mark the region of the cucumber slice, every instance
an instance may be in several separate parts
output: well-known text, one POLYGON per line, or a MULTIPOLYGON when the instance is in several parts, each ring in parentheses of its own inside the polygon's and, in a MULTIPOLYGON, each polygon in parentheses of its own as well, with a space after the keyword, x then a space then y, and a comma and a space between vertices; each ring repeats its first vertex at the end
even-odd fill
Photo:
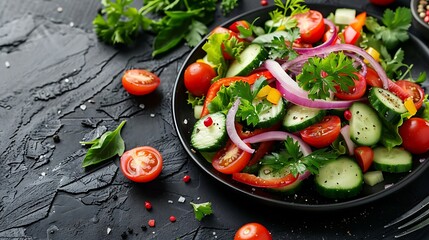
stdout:
POLYGON ((364 181, 367 185, 372 186, 373 186, 379 183, 384 181, 384 177, 383 176, 382 171, 369 171, 371 172, 366 172, 363 176, 364 181))
POLYGON ((395 124, 401 120, 401 114, 405 113, 407 110, 404 105, 402 100, 392 93, 387 90, 380 88, 375 87, 370 90, 368 97, 370 103, 373 107, 378 113, 380 117, 388 122, 395 124))
MULTIPOLYGON (((266 106, 264 106, 262 111, 258 114, 259 121, 257 125, 254 127, 259 128, 266 128, 280 122, 283 118, 285 114, 285 104, 283 98, 280 98, 277 104, 265 103, 266 101, 262 102, 263 103, 261 104, 266 104, 266 106)), ((261 101, 259 100, 255 100, 252 104, 256 106, 257 104, 261 103, 261 101)))
POLYGON ((363 175, 361 170, 358 164, 353 160, 347 157, 341 157, 335 160, 330 161, 321 167, 315 177, 316 188, 319 193, 323 196, 330 198, 347 198, 355 196, 361 191, 363 183, 363 175))
POLYGON ((194 108, 194 115, 195 119, 200 119, 201 113, 202 113, 203 105, 196 105, 194 108))
POLYGON ((290 132, 294 132, 302 130, 311 125, 320 121, 325 115, 326 111, 320 109, 312 108, 305 107, 296 105, 292 105, 287 111, 285 116, 283 120, 283 125, 286 130, 290 132))
POLYGON ((286 39, 287 35, 288 37, 289 35, 290 34, 285 31, 277 31, 270 33, 259 36, 255 38, 252 42, 253 43, 260 44, 271 43, 274 38, 276 37, 278 38, 283 37, 286 39))
MULTIPOLYGON (((291 173, 289 167, 285 167, 277 171, 273 171, 272 167, 268 166, 262 166, 259 171, 259 172, 258 176, 263 179, 269 180, 272 179, 281 178, 291 173)), ((270 190, 283 193, 284 194, 294 194, 298 190, 301 185, 302 181, 301 181, 297 179, 296 181, 286 186, 277 188, 270 188, 270 190)))
POLYGON ((218 113, 209 114, 200 119, 195 123, 191 136, 191 145, 197 150, 201 152, 211 152, 216 151, 222 148, 226 143, 228 137, 226 127, 226 115, 220 112, 216 112, 218 113), (204 121, 209 118, 213 119, 212 120, 212 124, 206 128, 204 121))
POLYGON ((356 11, 355 9, 339 8, 337 10, 336 8, 334 22, 335 24, 344 25, 348 25, 353 22, 356 16, 356 11))
POLYGON ((407 151, 401 148, 393 148, 390 150, 384 147, 378 147, 374 149, 374 155, 373 164, 376 169, 384 172, 397 173, 406 172, 411 170, 412 166, 412 154, 407 151))
POLYGON ((376 144, 380 140, 382 131, 382 123, 379 118, 377 112, 369 106, 363 103, 359 102, 354 102, 350 109, 352 116, 349 122, 350 128, 350 138, 356 143, 360 145, 370 146, 376 144))
POLYGON ((259 67, 262 63, 262 62, 268 58, 268 51, 262 46, 258 44, 251 44, 245 48, 243 52, 240 54, 239 58, 234 60, 231 64, 226 74, 226 77, 239 76, 245 76, 251 73, 255 69, 259 67))

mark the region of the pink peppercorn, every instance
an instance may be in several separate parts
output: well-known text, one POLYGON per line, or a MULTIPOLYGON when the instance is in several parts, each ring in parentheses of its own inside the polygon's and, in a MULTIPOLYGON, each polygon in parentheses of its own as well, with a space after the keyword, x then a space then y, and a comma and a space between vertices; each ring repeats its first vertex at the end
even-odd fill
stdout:
POLYGON ((183 181, 186 183, 188 183, 191 179, 189 175, 185 175, 183 178, 183 181))
POLYGON ((170 216, 169 218, 170 222, 175 222, 176 221, 176 217, 174 216, 170 216))

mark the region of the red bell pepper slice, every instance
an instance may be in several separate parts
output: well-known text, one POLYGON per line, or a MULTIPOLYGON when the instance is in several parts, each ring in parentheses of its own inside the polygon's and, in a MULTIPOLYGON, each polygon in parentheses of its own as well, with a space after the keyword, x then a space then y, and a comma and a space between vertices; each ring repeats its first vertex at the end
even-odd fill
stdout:
POLYGON ((237 181, 254 187, 269 188, 274 188, 283 187, 293 183, 294 182, 298 179, 298 177, 293 175, 294 174, 289 174, 281 178, 273 179, 263 179, 252 174, 246 173, 234 173, 233 175, 232 173, 232 178, 237 181))

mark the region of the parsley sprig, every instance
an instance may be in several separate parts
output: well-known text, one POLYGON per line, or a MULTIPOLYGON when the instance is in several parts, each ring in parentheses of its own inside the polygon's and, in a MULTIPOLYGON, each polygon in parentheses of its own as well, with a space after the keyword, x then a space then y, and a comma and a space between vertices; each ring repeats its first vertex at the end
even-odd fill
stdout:
MULTIPOLYGON (((133 44, 139 34, 143 32, 155 33, 155 37, 153 45, 154 50, 152 54, 154 56, 168 51, 184 40, 191 47, 195 46, 201 41, 203 36, 208 32, 207 24, 211 23, 214 19, 214 14, 217 8, 217 4, 218 0, 144 0, 144 6, 139 9, 132 7, 134 0, 101 0, 103 8, 100 15, 99 13, 93 21, 94 30, 100 40, 112 45, 122 44, 127 45, 133 44), (158 15, 155 20, 150 17, 158 15)), ((220 9, 226 14, 233 10, 238 4, 238 0, 221 0, 220 9)))
POLYGON ((308 92, 308 97, 313 100, 316 99, 326 99, 330 97, 330 92, 336 92, 335 86, 339 86, 341 90, 346 91, 351 87, 355 85, 353 80, 358 78, 355 74, 358 70, 353 65, 353 61, 342 52, 337 53, 331 53, 324 58, 316 57, 309 58, 308 61, 304 65, 301 73, 297 76, 297 80, 300 87, 308 92))
POLYGON ((280 26, 284 26, 285 29, 290 29, 297 26, 297 22, 296 19, 290 17, 292 16, 299 13, 303 13, 309 10, 307 6, 305 5, 305 1, 303 0, 286 0, 283 4, 283 0, 274 0, 274 4, 279 8, 269 13, 269 15, 275 24, 280 22, 280 26))
POLYGON ((280 171, 286 167, 288 167, 291 173, 295 176, 299 174, 303 174, 307 170, 313 174, 317 174, 319 169, 325 162, 336 159, 339 155, 336 151, 330 150, 326 148, 317 150, 306 156, 304 156, 300 150, 298 142, 289 137, 284 141, 285 150, 284 150, 279 153, 271 153, 270 155, 266 155, 261 161, 261 165, 268 166, 275 172, 280 171))

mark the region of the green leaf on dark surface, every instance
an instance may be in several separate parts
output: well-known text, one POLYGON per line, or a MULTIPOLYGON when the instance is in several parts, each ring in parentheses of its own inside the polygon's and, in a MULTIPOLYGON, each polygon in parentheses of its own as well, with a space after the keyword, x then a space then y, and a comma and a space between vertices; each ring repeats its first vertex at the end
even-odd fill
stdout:
POLYGON ((199 204, 191 202, 190 203, 192 206, 194 211, 195 217, 198 221, 201 221, 205 216, 210 215, 213 213, 211 202, 199 203, 199 204))
POLYGON ((99 139, 95 139, 91 141, 87 142, 81 142, 81 144, 86 145, 92 145, 88 150, 82 163, 82 167, 86 167, 100 163, 113 157, 117 155, 121 156, 125 150, 125 144, 120 134, 122 128, 126 122, 124 119, 120 124, 114 131, 108 131, 103 134, 99 139))

